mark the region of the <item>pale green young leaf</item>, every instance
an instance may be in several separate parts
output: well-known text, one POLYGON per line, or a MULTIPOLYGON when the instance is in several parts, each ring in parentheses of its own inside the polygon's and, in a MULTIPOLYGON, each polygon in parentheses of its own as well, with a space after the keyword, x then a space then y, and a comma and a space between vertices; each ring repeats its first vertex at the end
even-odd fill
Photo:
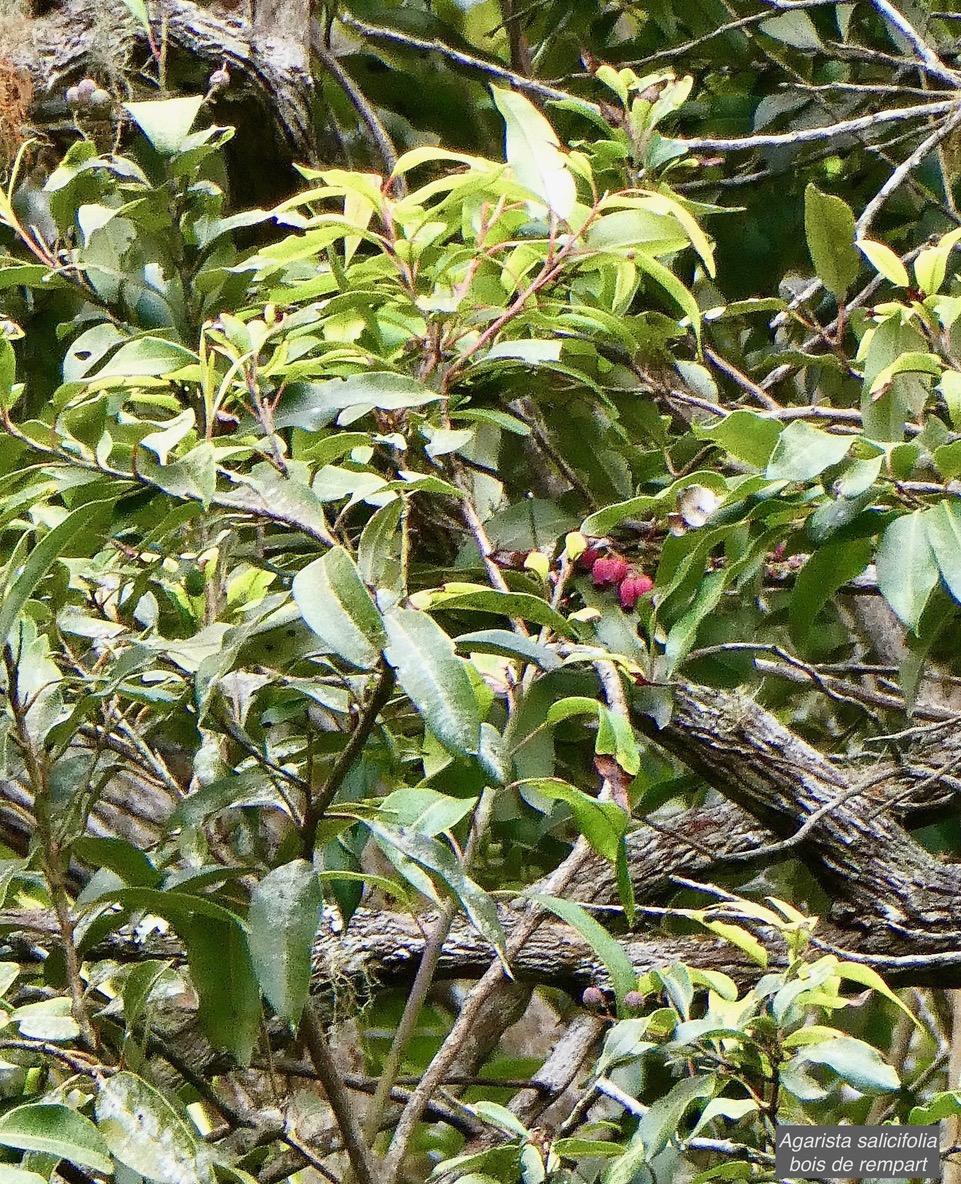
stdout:
POLYGON ((883 244, 866 239, 859 239, 856 245, 868 259, 877 272, 895 286, 907 288, 910 284, 910 279, 904 264, 891 248, 883 244))
POLYGON ((170 157, 180 151, 203 104, 203 96, 195 96, 123 103, 125 109, 159 154, 170 157))
POLYGON ((550 124, 530 100, 520 93, 491 86, 493 101, 506 124, 506 159, 519 183, 542 200, 559 219, 566 220, 572 214, 576 201, 576 188, 573 176, 568 170, 564 154, 560 151, 558 138, 550 124))
POLYGON ((849 206, 839 197, 823 193, 811 182, 805 190, 805 229, 808 248, 818 276, 827 289, 839 300, 843 299, 860 271, 861 261, 855 246, 855 217, 849 206))

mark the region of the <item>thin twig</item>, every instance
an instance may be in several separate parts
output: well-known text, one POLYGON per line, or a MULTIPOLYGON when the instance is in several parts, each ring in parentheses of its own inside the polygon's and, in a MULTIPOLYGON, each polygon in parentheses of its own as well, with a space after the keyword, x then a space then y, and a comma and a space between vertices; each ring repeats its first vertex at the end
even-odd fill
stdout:
POLYGON ((317 1018, 309 1003, 303 1017, 301 1028, 307 1048, 338 1125, 353 1172, 358 1184, 377 1184, 378 1173, 369 1148, 364 1140, 352 1106, 329 1045, 322 1024, 317 1018))
POLYGON ((961 74, 947 67, 940 58, 926 42, 906 17, 887 0, 871 0, 872 5, 878 13, 900 33, 911 45, 918 59, 925 67, 929 73, 956 88, 961 86, 961 74))
POLYGON ((798 129, 792 132, 755 135, 736 138, 678 138, 676 142, 689 151, 741 151, 763 148, 789 146, 832 139, 868 130, 879 124, 940 115, 953 111, 957 105, 956 101, 945 101, 884 110, 856 118, 818 127, 798 129))
POLYGON ((396 681, 396 676, 392 667, 383 662, 378 680, 361 717, 323 787, 313 796, 306 810, 302 830, 302 850, 305 858, 312 859, 319 824, 373 731, 382 710, 390 700, 396 681))

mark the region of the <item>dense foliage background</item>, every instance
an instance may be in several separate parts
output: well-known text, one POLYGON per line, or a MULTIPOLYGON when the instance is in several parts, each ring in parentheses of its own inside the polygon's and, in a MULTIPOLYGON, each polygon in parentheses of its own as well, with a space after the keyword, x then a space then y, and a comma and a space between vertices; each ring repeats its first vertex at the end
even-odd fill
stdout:
POLYGON ((186 0, 0 8, 0 304, 0 942, 0 1184, 52 1181, 521 1181, 525 1184, 773 1178, 777 1122, 943 1122, 945 1178, 955 1179, 961 1092, 958 655, 961 638, 961 367, 951 339, 961 308, 957 274, 960 14, 918 0, 651 0, 644 6, 571 2, 193 4, 186 0))

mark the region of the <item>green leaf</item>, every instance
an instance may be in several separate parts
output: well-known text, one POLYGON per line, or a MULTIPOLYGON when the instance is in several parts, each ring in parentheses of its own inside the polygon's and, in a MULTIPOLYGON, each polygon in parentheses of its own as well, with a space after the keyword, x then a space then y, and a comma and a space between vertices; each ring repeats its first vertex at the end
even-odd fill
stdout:
POLYGON ((915 630, 932 591, 938 582, 939 570, 929 539, 925 514, 919 510, 911 514, 901 516, 889 524, 881 538, 876 561, 878 583, 881 593, 900 620, 910 629, 915 630))
POLYGON ((632 776, 636 775, 640 767, 640 757, 637 743, 629 720, 623 715, 608 708, 602 704, 597 704, 598 729, 595 745, 595 754, 612 756, 626 773, 632 776))
POLYGON ((127 102, 122 105, 157 152, 164 156, 173 156, 181 150, 203 103, 203 96, 184 97, 140 102, 127 102))
POLYGON ((770 480, 809 481, 816 477, 827 468, 840 462, 848 454, 853 442, 852 437, 833 435, 815 428, 800 419, 790 424, 780 434, 767 467, 766 475, 770 480))
POLYGON ((605 1184, 631 1184, 643 1166, 651 1162, 667 1145, 672 1137, 679 1134, 679 1128, 689 1107, 697 1100, 713 1096, 717 1087, 714 1076, 701 1076, 682 1079, 652 1105, 642 1119, 623 1156, 613 1164, 603 1178, 605 1184))
POLYGON ((767 951, 761 943, 753 934, 743 927, 726 922, 711 920, 699 917, 700 922, 705 927, 744 952, 749 957, 760 966, 766 968, 768 964, 768 958, 767 951))
POLYGON ((516 659, 534 665, 545 671, 555 670, 561 666, 561 661, 553 651, 542 645, 509 630, 493 629, 460 635, 455 640, 456 649, 465 653, 489 653, 516 659))
POLYGON ((531 778, 517 782, 517 788, 532 787, 549 798, 562 801, 569 805, 579 831, 597 852, 613 864, 616 860, 630 821, 629 815, 614 802, 600 801, 562 780, 554 778, 531 778))
POLYGON ((870 539, 854 539, 832 543, 815 551, 798 574, 791 600, 791 605, 788 620, 792 636, 800 644, 806 643, 818 614, 838 588, 861 573, 872 559, 873 547, 870 539))
POLYGON ((910 279, 904 264, 896 253, 884 244, 861 238, 856 245, 868 259, 877 272, 896 286, 907 288, 910 284, 910 279))
POLYGON ((928 540, 942 578, 955 600, 961 601, 961 508, 956 501, 943 501, 923 514, 928 540))
POLYGON ((477 798, 456 798, 425 787, 399 789, 388 795, 383 801, 380 808, 383 814, 391 815, 390 822, 432 837, 451 829, 476 807, 477 798))
POLYGON ((637 978, 629 958, 622 945, 580 905, 572 901, 543 894, 531 894, 531 899, 559 917, 579 933, 604 965, 615 993, 619 1001, 628 992, 636 989, 637 978))
POLYGON ((507 961, 505 936, 492 898, 467 876, 452 850, 436 839, 406 828, 392 826, 382 821, 365 821, 365 825, 389 848, 394 848, 443 882, 461 906, 476 930, 494 947, 509 975, 510 971, 507 961))
POLYGON ((848 961, 839 961, 836 966, 836 973, 846 980, 856 982, 878 992, 895 1004, 915 1023, 919 1030, 923 1030, 918 1018, 884 981, 877 972, 865 964, 848 961))
POLYGON ((208 1177, 198 1164, 199 1134, 180 1111, 156 1088, 132 1072, 122 1071, 106 1079, 97 1092, 96 1111, 98 1128, 113 1156, 126 1167, 147 1179, 162 1184, 199 1184, 208 1177))
POLYGON ((369 371, 346 378, 334 378, 322 382, 294 384, 285 394, 274 420, 275 428, 297 427, 310 431, 320 430, 336 418, 339 424, 347 425, 376 409, 391 411, 417 407, 440 400, 442 396, 428 387, 405 375, 387 371, 369 371))
POLYGON ((665 677, 670 677, 689 652, 695 641, 702 622, 711 614, 720 602, 728 583, 730 572, 726 569, 721 569, 707 574, 701 583, 690 609, 670 628, 664 649, 665 667, 665 677))
POLYGON ((677 220, 667 215, 641 209, 623 209, 604 215, 592 223, 585 238, 587 246, 593 250, 610 251, 644 251, 655 256, 675 253, 690 245, 690 239, 677 220))
POLYGON ((0 1165, 0 1184, 49 1184, 47 1178, 32 1171, 26 1170, 8 1165, 0 1165))
POLYGON ((805 229, 808 247, 817 274, 824 286, 841 301, 856 279, 862 263, 855 247, 855 218, 849 206, 839 197, 822 193, 813 183, 809 183, 805 192, 805 229))
POLYGON ((31 551, 22 571, 5 594, 0 605, 0 648, 4 644, 23 607, 53 563, 67 550, 69 545, 81 531, 99 517, 105 517, 114 503, 105 501, 86 502, 74 510, 61 522, 44 536, 31 551))
POLYGON ((204 915, 199 910, 177 926, 185 945, 190 975, 199 996, 199 1017, 202 1027, 213 1044, 228 1051, 241 1066, 248 1066, 260 1032, 262 1011, 259 986, 252 964, 246 935, 238 920, 220 921, 204 915))
POLYGON ((488 1101, 480 1101, 466 1107, 484 1121, 497 1127, 511 1134, 526 1138, 529 1134, 528 1130, 515 1114, 502 1105, 488 1101))
POLYGON ((340 546, 332 548, 323 556, 298 572, 293 581, 292 590, 293 597, 306 623, 334 653, 356 666, 366 669, 374 668, 387 637, 382 619, 349 553, 340 546))
POLYGON ((489 613, 523 620, 547 627, 563 635, 570 635, 571 627, 565 618, 540 597, 526 593, 503 591, 479 588, 468 592, 454 590, 434 593, 431 598, 431 609, 464 610, 489 613))
POLYGON ((322 892, 313 867, 304 860, 296 860, 271 870, 253 889, 247 920, 250 957, 264 996, 281 1019, 293 1026, 299 1023, 310 991, 312 950, 317 931, 318 915, 323 902, 322 892))
POLYGON ((480 720, 478 704, 464 661, 456 656, 453 642, 428 615, 414 610, 395 608, 385 618, 388 641, 384 656, 397 673, 398 681, 430 729, 445 749, 455 754, 477 755, 480 738, 480 720))
POLYGON ((170 451, 177 447, 189 434, 193 429, 196 417, 194 411, 189 408, 168 422, 163 429, 149 434, 143 437, 140 442, 140 447, 149 449, 154 452, 162 466, 167 464, 170 451))
POLYGON ((876 398, 888 388, 895 377, 900 374, 919 373, 940 377, 943 365, 942 360, 936 355, 921 351, 910 351, 900 355, 878 372, 871 382, 868 391, 870 398, 876 398))
POLYGON ((360 577, 368 586, 381 587, 388 579, 388 572, 400 553, 400 536, 398 531, 403 505, 401 498, 396 497, 375 512, 365 526, 358 544, 357 566, 360 577))
POLYGON ((566 219, 572 214, 576 201, 575 180, 567 168, 565 156, 560 152, 558 139, 549 122, 525 96, 520 93, 492 86, 491 91, 494 103, 506 124, 506 159, 519 183, 543 200, 557 218, 566 219))
POLYGON ((124 5, 145 30, 149 30, 150 26, 145 0, 122 0, 124 5))
POLYGON ((912 1108, 908 1115, 908 1123, 912 1125, 929 1125, 961 1113, 961 1090, 951 1090, 934 1095, 928 1103, 923 1105, 912 1108))
POLYGON ((767 465, 773 450, 784 427, 777 421, 746 410, 737 410, 710 425, 692 424, 692 431, 695 437, 712 440, 731 455, 761 470, 767 465))
POLYGON ((823 1065, 830 1069, 845 1082, 861 1092, 871 1094, 897 1091, 900 1087, 900 1080, 894 1068, 885 1062, 878 1051, 863 1041, 851 1037, 841 1036, 805 1047, 795 1056, 794 1061, 823 1065))
POLYGON ((824 50, 824 46, 809 14, 803 11, 784 12, 761 23, 759 27, 761 32, 784 44, 803 51, 824 50))
POLYGON ((114 353, 106 364, 87 379, 92 382, 110 377, 146 377, 167 375, 197 362, 197 357, 193 352, 164 339, 147 336, 125 343, 114 353))
POLYGON ((37 1152, 106 1174, 112 1174, 113 1168, 107 1144, 92 1122, 68 1106, 57 1103, 35 1103, 17 1107, 0 1116, 0 1146, 31 1152, 37 1152))
POLYGON ((125 840, 119 838, 84 835, 74 842, 72 849, 73 854, 92 868, 108 868, 120 877, 129 886, 157 887, 161 879, 161 873, 153 864, 144 852, 125 840))
POLYGON ((6 336, 0 335, 0 410, 10 410, 16 401, 13 391, 14 384, 16 380, 16 357, 11 343, 6 336))

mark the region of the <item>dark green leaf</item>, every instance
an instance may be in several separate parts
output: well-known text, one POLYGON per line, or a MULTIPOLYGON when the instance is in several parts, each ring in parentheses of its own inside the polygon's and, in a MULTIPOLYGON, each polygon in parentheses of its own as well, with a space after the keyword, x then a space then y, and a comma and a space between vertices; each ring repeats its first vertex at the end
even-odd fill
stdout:
POLYGON ((509 974, 506 956, 505 937, 493 899, 467 876, 451 849, 439 841, 416 831, 379 822, 367 822, 367 826, 385 845, 396 849, 442 881, 459 903, 476 929, 494 947, 509 974))
POLYGON ((577 931, 581 935, 604 965, 615 993, 620 1001, 627 992, 636 989, 637 978, 632 965, 622 945, 580 905, 575 902, 543 894, 531 894, 531 899, 555 914, 577 931))
POLYGON ((813 427, 800 419, 791 424, 780 434, 767 467, 767 477, 772 480, 809 481, 816 477, 827 468, 840 462, 847 454, 854 442, 850 436, 833 435, 813 427))
POLYGON ((322 893, 313 867, 304 860, 296 860, 271 870, 253 889, 248 916, 248 938, 251 961, 265 997, 279 1017, 292 1026, 299 1023, 310 989, 312 952, 322 900, 322 893))
POLYGON ((471 755, 477 753, 480 739, 480 720, 477 700, 463 660, 456 656, 453 642, 429 616, 418 611, 396 608, 385 619, 388 641, 385 657, 397 673, 398 681, 432 732, 446 749, 456 754, 471 755))
POLYGON ((369 669, 376 665, 386 639, 381 617, 350 555, 341 547, 335 547, 296 574, 292 587, 293 597, 306 622, 334 653, 356 666, 369 669))

